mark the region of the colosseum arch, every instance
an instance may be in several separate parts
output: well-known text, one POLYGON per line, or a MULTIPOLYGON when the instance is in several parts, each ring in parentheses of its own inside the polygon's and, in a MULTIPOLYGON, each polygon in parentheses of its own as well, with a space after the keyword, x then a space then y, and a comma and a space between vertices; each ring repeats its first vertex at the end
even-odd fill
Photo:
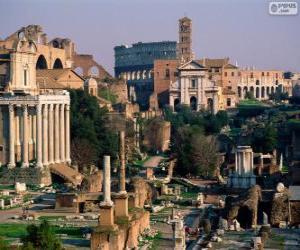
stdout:
POLYGON ((265 88, 264 85, 261 89, 261 98, 265 98, 265 88))
POLYGON ((240 86, 238 86, 238 97, 241 98, 242 98, 242 90, 240 86))
POLYGON ((54 63, 53 65, 53 69, 62 69, 63 67, 62 61, 58 58, 57 58, 54 63))
POLYGON ((259 87, 256 87, 256 92, 255 90, 256 94, 255 92, 255 98, 258 98, 256 99, 260 98, 260 91, 259 87))
POLYGON ((48 69, 48 65, 46 60, 44 56, 45 55, 40 55, 38 58, 36 65, 36 69, 48 69))

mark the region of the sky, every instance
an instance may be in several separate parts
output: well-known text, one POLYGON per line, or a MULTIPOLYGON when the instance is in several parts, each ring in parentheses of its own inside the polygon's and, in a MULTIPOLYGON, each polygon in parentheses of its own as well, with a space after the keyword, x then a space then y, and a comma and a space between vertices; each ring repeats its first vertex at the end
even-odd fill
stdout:
MULTIPOLYGON (((114 61, 114 46, 124 44, 130 45, 135 42, 168 41, 178 41, 178 19, 186 15, 192 19, 193 25, 193 49, 197 58, 220 58, 229 57, 234 65, 236 61, 240 67, 254 67, 260 69, 275 69, 295 71, 300 72, 300 14, 293 16, 271 16, 268 9, 270 1, 266 0, 0 0, 0 38, 3 39, 20 28, 32 24, 40 24, 50 40, 56 37, 65 37, 75 41, 77 53, 93 54, 96 61, 104 66, 109 72, 113 73, 114 61)), ((294 0, 298 5, 298 12, 300 12, 300 0, 294 0)))

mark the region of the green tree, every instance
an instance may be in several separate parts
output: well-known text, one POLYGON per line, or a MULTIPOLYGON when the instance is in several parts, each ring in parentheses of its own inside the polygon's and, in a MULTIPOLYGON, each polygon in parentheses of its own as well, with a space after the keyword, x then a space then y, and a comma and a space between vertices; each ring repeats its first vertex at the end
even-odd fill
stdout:
POLYGON ((265 126, 267 127, 262 128, 258 128, 254 130, 252 137, 252 142, 251 142, 253 150, 256 152, 261 152, 265 153, 272 152, 273 150, 277 145, 277 137, 278 139, 277 131, 273 126, 269 125, 265 126))
POLYGON ((27 229, 27 234, 22 240, 24 247, 23 249, 29 250, 32 246, 33 248, 39 250, 62 250, 63 248, 61 243, 59 239, 57 238, 50 225, 45 219, 39 226, 37 226, 33 224, 28 226, 27 229))
POLYGON ((10 249, 9 244, 5 241, 3 237, 0 237, 0 249, 3 250, 9 250, 10 249))

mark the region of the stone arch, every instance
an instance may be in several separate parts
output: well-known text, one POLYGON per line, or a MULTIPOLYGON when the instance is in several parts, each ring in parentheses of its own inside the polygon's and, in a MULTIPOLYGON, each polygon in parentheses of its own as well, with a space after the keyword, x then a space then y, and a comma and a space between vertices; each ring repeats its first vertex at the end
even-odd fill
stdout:
POLYGON ((88 71, 88 75, 94 77, 99 77, 99 68, 97 66, 94 66, 90 67, 88 71))
POLYGON ((271 93, 274 94, 274 86, 272 86, 271 89, 271 93))
POLYGON ((270 95, 270 88, 269 85, 266 89, 267 95, 270 95))
POLYGON ((142 79, 146 79, 147 77, 147 75, 146 77, 147 73, 145 69, 142 73, 142 79))
POLYGON ((36 69, 48 69, 48 65, 46 60, 44 56, 45 55, 40 55, 38 58, 37 62, 36 63, 36 69))
POLYGON ((248 87, 245 86, 243 89, 243 97, 245 97, 247 92, 248 92, 248 87))
POLYGON ((240 86, 238 86, 238 97, 241 98, 242 98, 242 90, 240 86))
POLYGON ((53 69, 62 69, 63 67, 62 61, 58 58, 57 58, 54 63, 53 65, 53 69))
POLYGON ((76 67, 74 70, 78 75, 83 76, 83 69, 80 67, 76 67))
POLYGON ((131 74, 131 80, 135 80, 136 78, 136 72, 134 70, 131 74))
POLYGON ((256 87, 255 96, 257 99, 260 98, 260 91, 259 87, 256 87))
POLYGON ((198 106, 197 102, 197 98, 194 96, 193 95, 190 99, 190 106, 191 110, 197 111, 197 104, 198 106))
POLYGON ((250 88, 250 92, 254 95, 254 87, 252 85, 250 88))
POLYGON ((142 72, 138 71, 136 73, 136 79, 139 80, 141 79, 141 73, 142 72))
POLYGON ((265 98, 265 88, 266 87, 262 86, 261 91, 261 98, 265 98))

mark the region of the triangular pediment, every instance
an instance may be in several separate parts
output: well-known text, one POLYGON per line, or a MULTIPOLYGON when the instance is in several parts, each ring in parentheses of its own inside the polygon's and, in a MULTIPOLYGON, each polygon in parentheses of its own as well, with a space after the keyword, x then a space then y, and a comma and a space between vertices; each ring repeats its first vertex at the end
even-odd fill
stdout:
POLYGON ((197 62, 193 60, 191 61, 190 61, 182 65, 177 69, 181 70, 201 70, 205 69, 205 67, 197 62))

